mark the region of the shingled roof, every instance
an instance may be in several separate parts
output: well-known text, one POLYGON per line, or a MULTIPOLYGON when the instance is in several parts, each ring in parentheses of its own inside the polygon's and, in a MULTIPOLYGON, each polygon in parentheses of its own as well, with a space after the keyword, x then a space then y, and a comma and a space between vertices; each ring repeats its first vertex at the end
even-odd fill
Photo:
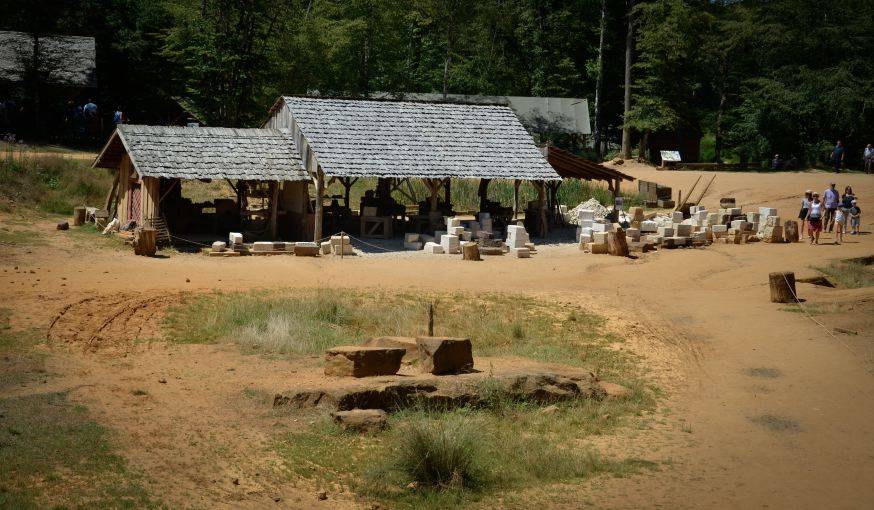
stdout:
MULTIPOLYGON (((65 36, 44 36, 39 38, 39 62, 40 70, 47 75, 48 82, 72 86, 89 87, 96 87, 96 52, 95 39, 91 37, 65 36)), ((16 82, 25 78, 27 68, 32 62, 34 50, 34 39, 30 34, 21 32, 0 31, 0 79, 16 82)))
POLYGON ((561 179, 547 162, 512 110, 508 106, 414 102, 335 99, 287 96, 282 99, 326 175, 346 177, 493 178, 498 179, 554 180, 561 179))
POLYGON ((296 180, 309 180, 310 176, 305 172, 293 139, 286 131, 273 129, 241 129, 210 127, 177 127, 130 125, 120 125, 93 164, 94 167, 116 168, 125 152, 129 155, 134 168, 141 177, 156 177, 192 179, 296 180))

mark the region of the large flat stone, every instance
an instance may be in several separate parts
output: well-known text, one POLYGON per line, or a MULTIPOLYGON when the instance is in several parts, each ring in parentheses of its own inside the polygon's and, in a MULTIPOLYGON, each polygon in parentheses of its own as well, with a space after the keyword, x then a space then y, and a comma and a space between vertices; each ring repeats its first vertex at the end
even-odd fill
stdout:
POLYGON ((415 337, 389 336, 370 338, 361 343, 363 346, 376 347, 403 348, 406 352, 401 361, 407 364, 412 363, 418 359, 418 353, 419 349, 415 337))
POLYGON ((348 377, 362 377, 392 375, 396 374, 399 369, 406 350, 401 348, 357 346, 338 346, 326 351, 324 373, 329 376, 348 377))
POLYGON ((380 409, 354 409, 346 411, 336 411, 331 413, 332 420, 344 430, 360 432, 375 432, 383 430, 387 427, 387 416, 385 411, 380 409))
POLYGON ((470 340, 466 338, 438 337, 417 337, 416 341, 418 348, 421 371, 437 375, 458 373, 469 371, 473 368, 472 346, 470 340))

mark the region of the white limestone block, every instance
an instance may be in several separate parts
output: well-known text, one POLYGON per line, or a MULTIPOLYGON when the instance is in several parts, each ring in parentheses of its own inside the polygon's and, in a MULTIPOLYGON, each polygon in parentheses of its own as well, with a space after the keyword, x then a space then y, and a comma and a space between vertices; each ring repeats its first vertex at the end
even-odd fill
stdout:
POLYGON ((453 227, 458 227, 462 224, 460 222, 461 220, 459 218, 455 217, 446 217, 445 220, 447 229, 447 233, 453 227))
POLYGON ((243 244, 243 234, 241 233, 236 233, 233 232, 229 233, 229 245, 238 245, 243 244))
POLYGON ((641 222, 640 228, 641 232, 657 232, 658 226, 659 226, 657 222, 649 220, 641 222))
POLYGON ((759 213, 761 217, 775 216, 779 215, 776 208, 764 207, 760 207, 759 209, 759 213))
POLYGON ((444 253, 449 254, 453 254, 460 253, 460 240, 458 236, 453 235, 449 234, 441 235, 441 246, 444 253))
POLYGON ((684 219, 684 217, 682 211, 673 211, 671 217, 673 222, 676 223, 681 223, 684 219))
POLYGON ((330 241, 325 241, 320 244, 320 246, 321 254, 326 255, 331 253, 332 249, 332 245, 330 241))
POLYGON ((646 236, 646 238, 645 238, 647 242, 651 242, 657 244, 661 244, 664 236, 656 234, 651 234, 646 236))
POLYGON ((530 252, 529 248, 525 247, 519 248, 510 248, 510 252, 514 257, 519 258, 530 258, 530 252))
POLYGON ((444 252, 443 248, 441 245, 434 242, 426 242, 423 248, 425 253, 434 254, 443 254, 444 252))
POLYGON ((217 241, 212 243, 212 251, 217 252, 224 252, 227 247, 227 243, 221 241, 217 241))
POLYGON ((673 227, 659 227, 657 230, 657 234, 663 237, 673 237, 675 233, 673 227))
POLYGON ((259 242, 254 242, 252 246, 252 252, 273 252, 273 242, 267 242, 261 241, 259 242))
POLYGON ((579 221, 588 220, 590 221, 595 219, 594 210, 583 209, 577 211, 577 218, 579 221))
POLYGON ((715 224, 710 227, 712 232, 715 234, 718 233, 723 233, 727 232, 728 228, 726 225, 722 224, 715 224))
POLYGON ((454 236, 461 237, 461 234, 465 231, 464 227, 460 226, 454 226, 447 229, 447 233, 454 236))

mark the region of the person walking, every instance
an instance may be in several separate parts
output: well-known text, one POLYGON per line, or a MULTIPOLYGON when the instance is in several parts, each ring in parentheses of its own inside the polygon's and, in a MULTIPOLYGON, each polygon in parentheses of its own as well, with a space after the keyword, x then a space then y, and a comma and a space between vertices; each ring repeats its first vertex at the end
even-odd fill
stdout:
POLYGON ((864 166, 866 174, 871 174, 874 169, 874 147, 869 143, 864 150, 863 157, 864 166))
POLYGON ((113 115, 113 123, 117 126, 126 122, 127 120, 121 107, 122 106, 118 106, 113 115))
POLYGON ((835 231, 835 239, 834 244, 839 245, 843 243, 843 235, 846 229, 847 221, 847 214, 842 207, 836 210, 835 217, 834 225, 835 231))
POLYGON ((839 195, 835 188, 836 188, 836 184, 832 181, 829 188, 827 188, 823 194, 823 199, 825 211, 822 218, 823 224, 823 229, 828 232, 831 232, 833 228, 834 218, 835 212, 838 207, 839 201, 839 195))
POLYGON ((845 153, 845 150, 841 140, 837 140, 836 145, 833 150, 831 154, 831 160, 833 164, 835 169, 835 173, 840 173, 841 168, 843 165, 845 153))
POLYGON ((852 206, 849 211, 851 230, 851 235, 858 235, 860 232, 861 208, 858 205, 856 200, 852 200, 852 206))
POLYGON ((813 199, 810 204, 808 219, 808 231, 809 241, 811 245, 819 243, 819 239, 822 228, 822 217, 824 209, 824 204, 820 201, 820 197, 818 193, 814 193, 812 196, 813 199))
POLYGON ((852 205, 853 200, 856 198, 854 194, 852 186, 846 186, 843 194, 841 197, 840 208, 844 209, 846 213, 852 205))
POLYGON ((801 209, 799 213, 798 218, 800 220, 801 226, 800 232, 804 232, 806 230, 807 222, 809 214, 810 204, 812 200, 812 196, 813 192, 811 190, 807 190, 804 195, 801 202, 801 209))

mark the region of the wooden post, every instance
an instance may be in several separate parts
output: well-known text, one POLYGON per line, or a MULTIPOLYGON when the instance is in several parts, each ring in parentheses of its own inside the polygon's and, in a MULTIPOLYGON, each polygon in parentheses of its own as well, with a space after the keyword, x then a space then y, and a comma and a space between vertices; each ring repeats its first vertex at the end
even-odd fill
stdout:
POLYGON ((452 203, 451 202, 451 180, 450 178, 446 178, 444 182, 444 198, 447 205, 452 203))
POLYGON ((73 226, 80 226, 84 225, 85 221, 86 213, 86 207, 74 207, 73 222, 73 226))
POLYGON ((548 232, 546 208, 546 199, 545 197, 546 191, 545 189, 546 185, 544 181, 538 181, 537 185, 539 209, 540 210, 539 217, 539 237, 546 237, 548 232))
POLYGON ((272 188, 270 222, 271 240, 276 240, 277 236, 277 232, 278 224, 277 226, 278 214, 278 202, 280 182, 275 180, 272 184, 272 188))
POLYGON ((463 260, 481 261, 481 260, 478 244, 474 243, 464 244, 462 248, 463 260))
POLYGON ((770 297, 772 303, 794 303, 797 301, 795 287, 795 277, 794 272, 774 272, 769 274, 770 297))
POLYGON ((345 246, 345 234, 342 230, 340 233, 340 258, 342 259, 344 258, 345 246))
POLYGON ((513 219, 516 220, 518 216, 519 206, 519 188, 522 180, 515 179, 514 182, 514 205, 513 209, 514 211, 513 215, 513 219))
POLYGON ((315 199, 314 238, 314 242, 319 242, 322 237, 323 209, 322 198, 324 191, 324 175, 320 168, 317 172, 315 181, 316 189, 315 191, 316 195, 315 199))
POLYGON ((430 301, 428 309, 428 336, 433 338, 434 334, 434 303, 430 301))
POLYGON ((157 250, 156 244, 157 232, 154 228, 143 228, 137 230, 133 245, 135 254, 142 256, 154 256, 157 250))
POLYGON ((104 202, 104 209, 109 213, 119 183, 119 175, 116 170, 112 185, 108 193, 104 202))
POLYGON ((425 179, 424 181, 430 192, 431 212, 436 212, 438 209, 438 184, 436 180, 430 179, 425 179))

